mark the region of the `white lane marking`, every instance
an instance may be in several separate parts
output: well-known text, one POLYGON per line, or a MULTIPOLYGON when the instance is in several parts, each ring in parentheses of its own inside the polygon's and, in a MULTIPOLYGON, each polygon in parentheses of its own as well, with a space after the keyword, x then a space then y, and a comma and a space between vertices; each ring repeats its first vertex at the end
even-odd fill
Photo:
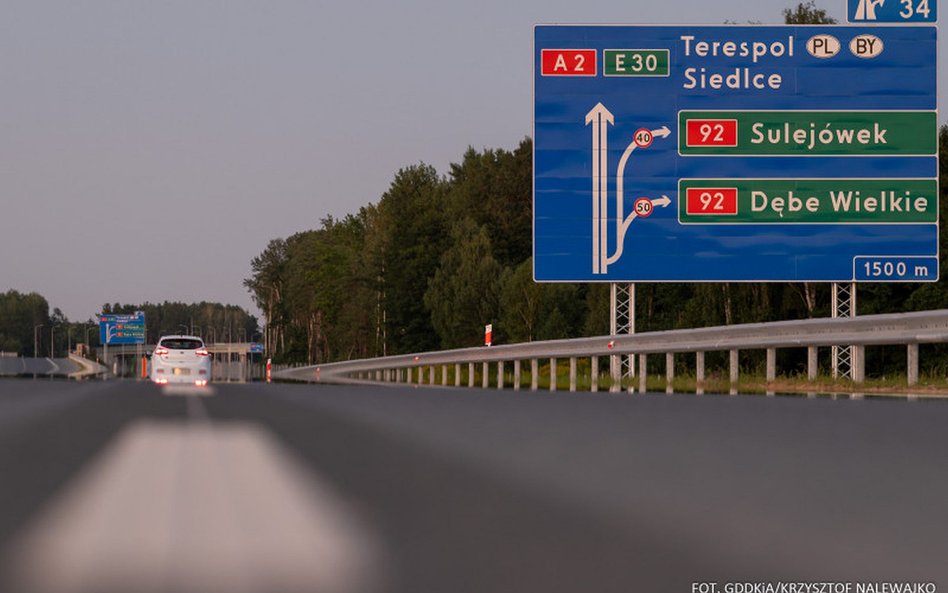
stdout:
POLYGON ((16 590, 42 593, 141 592, 213 593, 302 592, 351 593, 377 590, 383 578, 378 544, 326 482, 311 474, 267 432, 251 424, 217 424, 208 422, 164 423, 149 420, 127 427, 85 473, 16 541, 4 572, 14 575, 16 590))
POLYGON ((209 397, 216 394, 216 390, 210 385, 199 387, 192 384, 167 384, 161 386, 161 394, 167 396, 192 396, 209 397))

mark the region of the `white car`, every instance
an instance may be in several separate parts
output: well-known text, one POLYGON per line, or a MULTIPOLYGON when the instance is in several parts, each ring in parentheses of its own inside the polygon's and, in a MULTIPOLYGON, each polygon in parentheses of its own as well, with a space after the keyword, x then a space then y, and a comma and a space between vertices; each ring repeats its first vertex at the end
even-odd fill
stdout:
POLYGON ((207 386, 211 376, 211 357, 201 337, 178 335, 161 337, 151 356, 151 366, 150 377, 152 381, 158 384, 181 383, 187 383, 199 386, 207 386))

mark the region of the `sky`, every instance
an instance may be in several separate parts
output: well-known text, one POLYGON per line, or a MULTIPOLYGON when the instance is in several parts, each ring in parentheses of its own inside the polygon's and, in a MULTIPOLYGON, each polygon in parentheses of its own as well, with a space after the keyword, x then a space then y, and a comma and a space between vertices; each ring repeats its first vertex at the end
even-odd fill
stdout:
MULTIPOLYGON (((530 0, 435 1, 215 0, 4 0, 0 35, 0 291, 39 292, 74 321, 94 316, 105 302, 213 301, 239 305, 258 313, 241 281, 250 276, 250 261, 272 240, 317 227, 326 215, 340 217, 379 200, 400 168, 424 162, 445 174, 468 147, 514 149, 533 129, 533 24, 720 24, 726 21, 779 24, 793 0, 665 0, 661 2, 530 0)), ((819 0, 817 5, 845 23, 845 0, 819 0)), ((940 98, 946 96, 939 70, 940 98)))

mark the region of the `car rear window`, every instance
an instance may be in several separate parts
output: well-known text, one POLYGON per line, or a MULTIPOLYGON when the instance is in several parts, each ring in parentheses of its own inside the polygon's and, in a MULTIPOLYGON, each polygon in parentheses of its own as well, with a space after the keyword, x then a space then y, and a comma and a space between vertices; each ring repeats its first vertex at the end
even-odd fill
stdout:
POLYGON ((194 350, 204 346, 200 340, 190 339, 165 339, 161 341, 160 345, 171 350, 194 350))

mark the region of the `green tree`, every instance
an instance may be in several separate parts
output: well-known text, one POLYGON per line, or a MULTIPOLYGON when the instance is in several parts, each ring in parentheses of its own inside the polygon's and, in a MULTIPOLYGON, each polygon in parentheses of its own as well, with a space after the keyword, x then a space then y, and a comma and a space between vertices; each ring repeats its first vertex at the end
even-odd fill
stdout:
POLYGON ((266 351, 270 353, 276 352, 278 344, 285 348, 285 329, 287 317, 283 302, 286 282, 287 248, 285 239, 274 239, 269 242, 265 250, 251 261, 252 276, 244 281, 244 285, 251 294, 256 305, 263 312, 265 324, 264 339, 266 351))
POLYGON ((513 343, 534 341, 539 334, 543 296, 541 284, 535 282, 533 278, 532 257, 514 268, 504 269, 501 285, 501 310, 498 331, 513 343))
POLYGON ((423 164, 400 170, 378 204, 380 223, 378 229, 384 234, 381 240, 381 282, 385 288, 383 305, 389 354, 414 352, 437 348, 440 340, 432 325, 430 313, 424 302, 424 295, 448 245, 449 226, 445 209, 446 183, 431 166, 423 164))
POLYGON ((783 13, 785 24, 801 24, 834 24, 838 21, 828 15, 825 9, 818 9, 814 0, 809 0, 805 2, 800 2, 794 9, 784 9, 783 13))
POLYGON ((530 256, 532 249, 532 140, 524 139, 512 153, 501 149, 478 152, 471 148, 467 150, 460 164, 452 164, 448 192, 449 212, 452 220, 471 219, 481 226, 485 227, 491 239, 493 258, 504 267, 517 265, 530 256))
POLYGON ((500 330, 513 342, 518 342, 575 337, 582 329, 586 311, 586 304, 581 294, 580 286, 575 284, 543 284, 534 282, 531 257, 515 268, 505 270, 502 281, 500 330))
POLYGON ((36 355, 43 355, 43 351, 48 352, 43 345, 50 326, 49 305, 44 297, 34 292, 24 294, 13 289, 5 293, 0 293, 0 351, 13 352, 28 356, 34 356, 34 337, 39 336, 39 350, 36 355), (34 330, 37 325, 43 325, 46 331, 35 334, 34 330))
POLYGON ((486 229, 467 217, 454 226, 451 236, 451 245, 441 258, 440 266, 431 279, 424 297, 425 304, 431 312, 431 321, 441 340, 441 346, 447 348, 478 345, 481 341, 484 325, 496 320, 499 309, 499 287, 502 268, 493 257, 490 239, 486 229))

